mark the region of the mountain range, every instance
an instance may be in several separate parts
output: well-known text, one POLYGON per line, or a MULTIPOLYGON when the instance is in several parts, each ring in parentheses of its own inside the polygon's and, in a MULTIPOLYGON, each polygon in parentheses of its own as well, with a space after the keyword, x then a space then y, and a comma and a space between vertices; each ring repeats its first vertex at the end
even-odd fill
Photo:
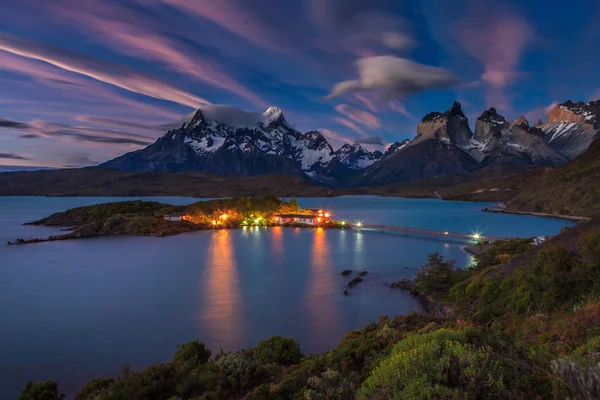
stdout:
POLYGON ((272 106, 263 113, 250 113, 227 106, 209 106, 198 110, 178 128, 169 131, 154 143, 143 149, 128 153, 100 165, 100 167, 134 172, 161 171, 179 172, 198 171, 222 175, 247 176, 270 174, 288 174, 300 176, 328 186, 363 186, 401 182, 447 175, 463 175, 493 165, 549 166, 562 164, 584 152, 593 140, 600 137, 600 100, 586 103, 569 101, 555 106, 548 116, 547 122, 537 121, 532 127, 524 116, 509 122, 493 108, 484 111, 477 119, 473 133, 459 103, 455 102, 446 112, 432 112, 424 116, 417 128, 415 139, 392 143, 385 152, 369 151, 358 144, 347 144, 335 151, 324 136, 318 131, 301 133, 290 125, 279 108, 272 106))

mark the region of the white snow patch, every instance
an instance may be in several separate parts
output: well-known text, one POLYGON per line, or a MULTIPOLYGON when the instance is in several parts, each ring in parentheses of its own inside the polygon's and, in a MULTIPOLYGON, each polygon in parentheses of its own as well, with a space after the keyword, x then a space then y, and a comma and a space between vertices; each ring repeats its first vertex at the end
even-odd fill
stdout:
POLYGON ((313 150, 305 148, 302 149, 301 162, 301 167, 303 170, 307 170, 317 163, 324 165, 328 163, 333 159, 334 156, 327 146, 320 150, 313 150))
POLYGON ((213 140, 212 146, 209 146, 208 137, 204 137, 199 140, 187 137, 184 139, 184 143, 188 144, 190 146, 197 152, 207 152, 211 153, 215 151, 220 148, 223 144, 226 138, 211 136, 209 137, 213 140))

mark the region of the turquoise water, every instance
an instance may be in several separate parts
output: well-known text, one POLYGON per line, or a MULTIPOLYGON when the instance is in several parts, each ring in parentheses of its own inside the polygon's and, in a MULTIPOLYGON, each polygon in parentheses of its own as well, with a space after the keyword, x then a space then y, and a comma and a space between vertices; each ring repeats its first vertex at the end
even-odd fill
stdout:
MULTIPOLYGON (((27 380, 55 379, 70 398, 86 382, 94 377, 115 375, 126 361, 136 368, 170 359, 177 344, 196 339, 203 341, 214 351, 246 348, 275 334, 296 337, 305 352, 320 352, 336 346, 347 331, 359 328, 381 315, 393 316, 420 309, 408 294, 389 289, 385 284, 403 277, 410 277, 430 253, 437 252, 465 267, 472 260, 461 248, 461 243, 370 232, 281 228, 250 228, 243 230, 197 232, 166 238, 142 237, 101 238, 16 246, 0 246, 0 399, 14 399, 27 380), (367 278, 346 297, 342 295, 347 278, 339 276, 343 269, 369 270, 367 278)), ((475 231, 492 236, 531 236, 555 234, 570 222, 554 219, 483 213, 479 210, 491 204, 369 197, 341 197, 317 199, 299 199, 300 206, 326 208, 338 218, 354 221, 470 233, 475 231)), ((56 233, 58 229, 26 226, 21 224, 71 207, 120 200, 113 198, 76 198, 0 197, 0 244, 19 237, 32 238, 56 233)), ((151 198, 173 204, 185 204, 198 200, 187 198, 151 198)))

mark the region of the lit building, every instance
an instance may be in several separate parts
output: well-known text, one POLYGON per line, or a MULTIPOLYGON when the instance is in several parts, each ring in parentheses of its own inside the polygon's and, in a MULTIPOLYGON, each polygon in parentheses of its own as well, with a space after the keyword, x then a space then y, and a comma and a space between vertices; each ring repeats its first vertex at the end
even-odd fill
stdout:
POLYGON ((309 225, 317 225, 328 222, 331 216, 330 213, 320 209, 318 210, 308 210, 313 212, 310 214, 279 214, 273 215, 272 220, 273 223, 281 225, 292 223, 295 223, 309 225))
POLYGON ((186 213, 182 213, 184 212, 180 213, 175 213, 165 214, 164 216, 164 220, 169 221, 178 221, 185 220, 186 218, 186 213))

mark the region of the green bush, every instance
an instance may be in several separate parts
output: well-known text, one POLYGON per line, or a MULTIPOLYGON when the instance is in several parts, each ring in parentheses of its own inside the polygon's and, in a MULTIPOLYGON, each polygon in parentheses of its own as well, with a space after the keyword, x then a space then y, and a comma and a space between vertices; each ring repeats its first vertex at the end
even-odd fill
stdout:
POLYGON ((273 363, 285 365, 297 364, 303 357, 299 344, 293 338, 286 338, 279 336, 274 336, 269 339, 261 342, 253 349, 253 353, 256 358, 264 363, 273 363))
POLYGON ((204 343, 194 340, 182 345, 177 345, 177 350, 173 358, 173 362, 177 365, 187 367, 191 367, 204 364, 210 359, 211 351, 206 347, 204 343))
POLYGON ((105 395, 113 384, 114 384, 115 380, 111 378, 99 378, 91 381, 75 396, 75 400, 95 400, 100 398, 100 396, 105 395))
POLYGON ((382 361, 363 384, 356 399, 422 399, 445 398, 488 398, 501 397, 504 392, 504 385, 501 366, 488 353, 469 344, 464 343, 464 333, 442 329, 425 335, 412 336, 399 342, 394 348, 391 355, 382 361))
POLYGON ((428 255, 428 259, 427 263, 421 266, 415 274, 414 282, 416 291, 422 294, 434 296, 434 297, 445 296, 453 285, 463 280, 468 271, 461 270, 457 270, 455 266, 455 260, 448 261, 444 261, 443 257, 436 253, 428 255))
POLYGON ((28 382, 17 400, 61 400, 64 396, 59 392, 58 387, 56 382, 50 381, 44 382, 37 382, 39 383, 28 382))

